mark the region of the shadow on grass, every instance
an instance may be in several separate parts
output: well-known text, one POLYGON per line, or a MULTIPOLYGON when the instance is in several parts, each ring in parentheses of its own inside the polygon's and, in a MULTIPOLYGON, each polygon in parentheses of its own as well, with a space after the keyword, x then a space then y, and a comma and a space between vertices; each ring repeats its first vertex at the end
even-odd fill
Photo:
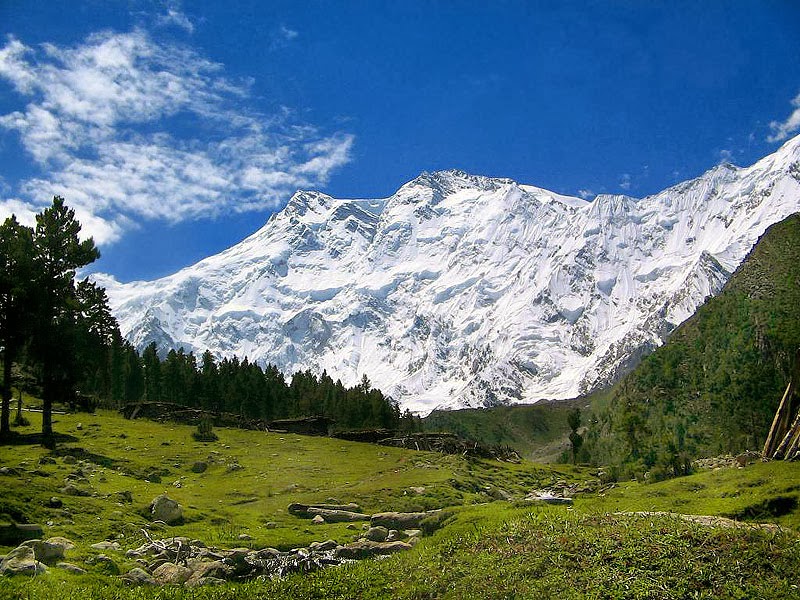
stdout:
MULTIPOLYGON (((45 439, 41 432, 21 434, 13 431, 0 439, 0 446, 44 445, 45 439)), ((78 438, 68 434, 58 433, 54 433, 50 440, 55 442, 57 448, 59 444, 72 443, 78 441, 78 438)))

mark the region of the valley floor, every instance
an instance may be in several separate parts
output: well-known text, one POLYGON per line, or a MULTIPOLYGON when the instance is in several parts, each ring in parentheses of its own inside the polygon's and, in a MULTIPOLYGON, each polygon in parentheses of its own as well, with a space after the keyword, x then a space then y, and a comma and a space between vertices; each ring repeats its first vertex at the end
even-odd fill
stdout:
MULTIPOLYGON (((19 429, 13 444, 0 446, 0 512, 4 519, 42 524, 44 537, 63 536, 75 542, 65 559, 86 572, 78 575, 52 565, 44 575, 0 577, 0 598, 60 599, 149 598, 800 598, 800 466, 790 463, 757 463, 742 469, 721 469, 654 484, 601 482, 595 469, 559 465, 511 464, 382 447, 327 438, 218 429, 218 442, 195 442, 189 426, 125 420, 114 413, 57 415, 55 429, 61 434, 57 451, 49 452, 36 444, 36 416, 30 427, 19 429), (358 504, 364 512, 443 510, 412 549, 378 560, 370 559, 307 574, 209 587, 129 587, 96 556, 105 553, 121 574, 141 565, 125 553, 153 537, 185 536, 215 547, 287 550, 330 539, 344 545, 362 534, 347 523, 314 524, 287 512, 288 504, 323 502, 330 499, 358 504), (150 523, 146 510, 153 498, 164 493, 179 502, 185 511, 183 524, 163 527, 150 523), (574 506, 540 505, 523 500, 532 490, 576 491, 574 506), (665 513, 723 516, 736 521, 696 522, 665 513), (106 540, 118 542, 120 549, 96 550, 90 546, 106 540), (775 525, 767 528, 751 526, 759 521, 775 525)), ((0 547, 0 555, 10 552, 15 545, 0 547)))

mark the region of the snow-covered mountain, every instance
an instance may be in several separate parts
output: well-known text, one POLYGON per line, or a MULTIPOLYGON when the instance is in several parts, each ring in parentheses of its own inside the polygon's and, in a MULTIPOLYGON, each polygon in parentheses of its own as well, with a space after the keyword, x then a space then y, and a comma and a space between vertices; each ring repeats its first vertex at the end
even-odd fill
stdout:
POLYGON ((122 284, 101 276, 124 335, 141 349, 153 340, 163 349, 175 347, 274 363, 287 373, 300 369, 324 370, 352 386, 366 373, 374 384, 413 410, 494 404, 574 396, 610 382, 656 346, 708 296, 717 293, 767 227, 800 209, 800 136, 747 169, 721 164, 700 177, 642 199, 604 194, 589 202, 510 181, 451 171, 422 174, 386 199, 343 200, 317 192, 299 192, 258 231, 232 248, 157 281, 122 284))

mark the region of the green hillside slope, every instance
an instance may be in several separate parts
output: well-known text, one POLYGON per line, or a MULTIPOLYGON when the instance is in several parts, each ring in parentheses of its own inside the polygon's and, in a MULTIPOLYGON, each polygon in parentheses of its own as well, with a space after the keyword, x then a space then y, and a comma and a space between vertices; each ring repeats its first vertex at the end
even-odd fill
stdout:
POLYGON ((623 379, 607 399, 596 402, 587 444, 594 460, 602 463, 625 464, 634 471, 652 470, 655 476, 679 474, 687 470, 689 460, 694 457, 759 448, 763 444, 775 410, 795 364, 795 354, 800 345, 800 214, 796 214, 768 229, 720 294, 703 305, 694 316, 677 329, 666 344, 644 360, 639 367, 623 379))

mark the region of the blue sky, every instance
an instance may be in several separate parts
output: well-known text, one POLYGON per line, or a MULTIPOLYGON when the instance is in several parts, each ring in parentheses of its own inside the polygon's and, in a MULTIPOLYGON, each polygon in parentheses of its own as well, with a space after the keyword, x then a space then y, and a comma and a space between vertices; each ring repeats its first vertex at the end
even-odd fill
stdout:
POLYGON ((505 1, 305 2, 237 1, 217 2, 0 0, 0 217, 13 212, 25 220, 57 194, 63 195, 98 243, 103 256, 94 267, 124 281, 165 275, 233 244, 254 231, 298 189, 318 189, 337 197, 385 197, 421 172, 450 168, 516 180, 567 194, 627 193, 638 198, 700 174, 725 159, 744 166, 771 152, 800 129, 800 3, 794 1, 544 2, 505 1))

